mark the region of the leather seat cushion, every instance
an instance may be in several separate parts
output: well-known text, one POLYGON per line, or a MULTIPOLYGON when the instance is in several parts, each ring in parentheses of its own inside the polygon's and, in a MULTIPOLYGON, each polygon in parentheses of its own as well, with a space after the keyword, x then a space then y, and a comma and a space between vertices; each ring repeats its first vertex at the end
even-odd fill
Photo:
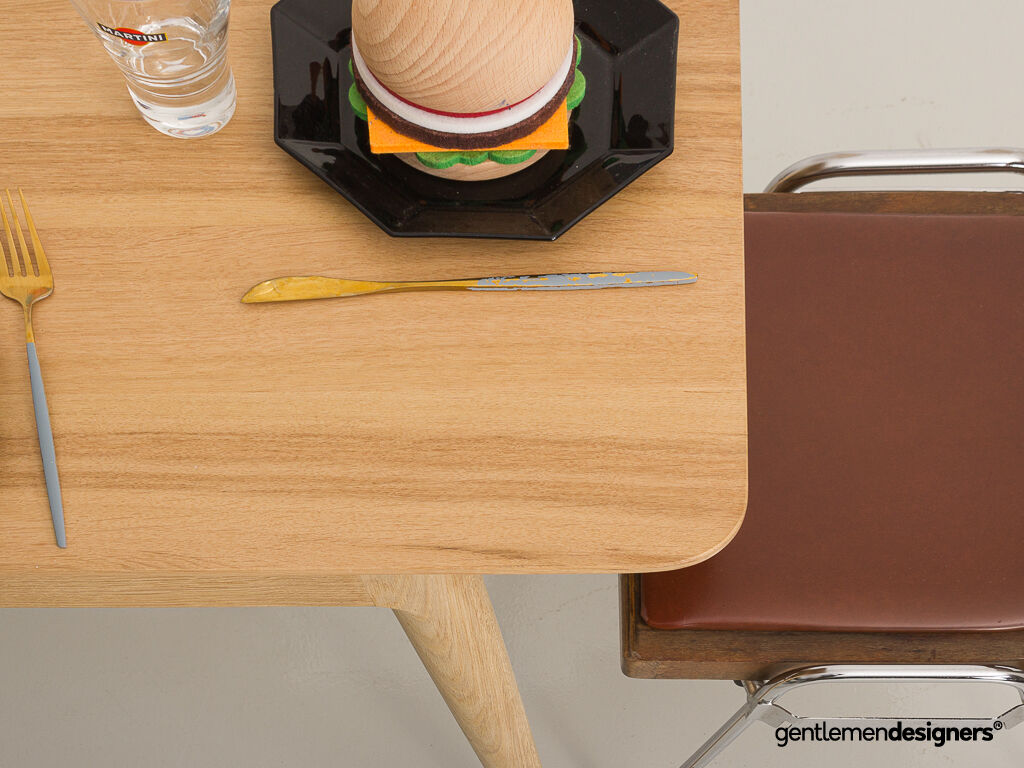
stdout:
POLYGON ((749 421, 749 503, 746 519, 734 540, 716 556, 691 568, 642 577, 642 615, 650 626, 664 628, 873 631, 1024 628, 1024 216, 748 213, 746 219, 746 267, 749 421))

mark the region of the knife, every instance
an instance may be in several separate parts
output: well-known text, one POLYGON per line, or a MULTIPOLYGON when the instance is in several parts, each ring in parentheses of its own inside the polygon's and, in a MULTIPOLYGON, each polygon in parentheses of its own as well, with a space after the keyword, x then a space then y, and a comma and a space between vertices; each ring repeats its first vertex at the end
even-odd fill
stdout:
POLYGON ((279 278, 262 282, 250 289, 242 298, 242 303, 260 303, 357 296, 375 293, 434 290, 507 291, 527 290, 534 291, 572 290, 683 285, 697 282, 697 275, 678 271, 653 271, 649 272, 606 272, 479 278, 475 279, 415 282, 382 282, 349 280, 316 276, 279 278))

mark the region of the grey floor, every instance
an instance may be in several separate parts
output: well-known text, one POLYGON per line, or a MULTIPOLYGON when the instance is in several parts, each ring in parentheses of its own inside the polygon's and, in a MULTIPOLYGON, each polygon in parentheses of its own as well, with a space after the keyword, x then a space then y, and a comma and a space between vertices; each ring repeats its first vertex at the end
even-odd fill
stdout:
MULTIPOLYGON (((476 761, 389 611, 369 609, 14 610, 0 610, 0 768, 187 767, 367 766, 471 767, 476 761)), ((1024 7, 1019 0, 743 0, 746 190, 757 191, 781 168, 801 156, 834 149, 966 146, 1024 146, 1024 104, 1018 83, 1024 60, 1019 43, 1024 7)), ((624 678, 619 671, 615 577, 561 577, 493 577, 488 580, 543 760, 548 768, 669 768, 677 764, 741 702, 740 691, 728 682, 640 681, 624 678)), ((728 766, 967 766, 1010 768, 1024 764, 1024 727, 988 743, 943 747, 884 745, 776 747, 770 729, 756 725, 717 764, 728 766)), ((1014 703, 1008 693, 961 686, 950 689, 863 686, 793 697, 794 708, 826 715, 913 713, 940 716, 996 714, 1014 703)), ((1021 182, 1006 177, 983 180, 986 187, 1022 188, 1021 182)))

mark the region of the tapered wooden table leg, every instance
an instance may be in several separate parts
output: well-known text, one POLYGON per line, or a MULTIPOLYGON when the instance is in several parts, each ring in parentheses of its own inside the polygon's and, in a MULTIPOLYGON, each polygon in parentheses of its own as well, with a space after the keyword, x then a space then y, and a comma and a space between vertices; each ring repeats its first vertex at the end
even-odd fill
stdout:
POLYGON ((485 768, 539 768, 540 763, 507 652, 482 578, 478 576, 401 576, 397 577, 364 577, 376 604, 391 607, 430 675, 485 768))

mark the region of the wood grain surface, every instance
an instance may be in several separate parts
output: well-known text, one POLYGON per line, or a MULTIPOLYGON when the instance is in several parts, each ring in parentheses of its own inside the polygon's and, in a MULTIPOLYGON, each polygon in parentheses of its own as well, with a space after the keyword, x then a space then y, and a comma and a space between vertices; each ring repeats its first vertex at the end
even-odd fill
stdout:
POLYGON ((915 190, 911 191, 872 191, 856 192, 842 191, 750 194, 745 196, 745 209, 749 212, 819 212, 962 215, 1024 215, 1024 192, 985 192, 915 190))
POLYGON ((273 145, 269 2, 238 3, 232 12, 230 54, 238 84, 239 108, 229 127, 209 139, 184 142, 161 136, 139 118, 114 65, 68 4, 1 0, 0 59, 5 97, 0 105, 0 185, 24 186, 55 276, 56 292, 36 311, 35 328, 63 485, 69 549, 54 546, 35 432, 19 308, 0 302, 0 604, 46 602, 75 580, 131 605, 137 589, 174 603, 217 604, 220 589, 241 603, 312 603, 334 578, 343 592, 347 573, 618 572, 666 569, 705 559, 726 543, 741 522, 746 496, 746 454, 738 7, 736 0, 676 0, 682 24, 675 154, 555 243, 393 239, 273 145), (427 293, 280 305, 242 305, 242 292, 261 280, 288 274, 322 274, 356 279, 411 280, 557 272, 646 270, 675 267, 700 274, 699 284, 678 288, 500 295, 427 293), (41 18, 62 37, 61 56, 48 54, 34 29, 41 18))
POLYGON ((573 0, 447 0, 429 3, 422 0, 353 0, 353 36, 367 66, 385 87, 419 106, 452 113, 486 112, 517 103, 535 94, 551 80, 571 49, 573 30, 573 0))
POLYGON ((429 576, 365 577, 366 585, 378 604, 391 607, 435 684, 485 768, 540 768, 540 762, 501 632, 482 578, 478 576, 429 576))

